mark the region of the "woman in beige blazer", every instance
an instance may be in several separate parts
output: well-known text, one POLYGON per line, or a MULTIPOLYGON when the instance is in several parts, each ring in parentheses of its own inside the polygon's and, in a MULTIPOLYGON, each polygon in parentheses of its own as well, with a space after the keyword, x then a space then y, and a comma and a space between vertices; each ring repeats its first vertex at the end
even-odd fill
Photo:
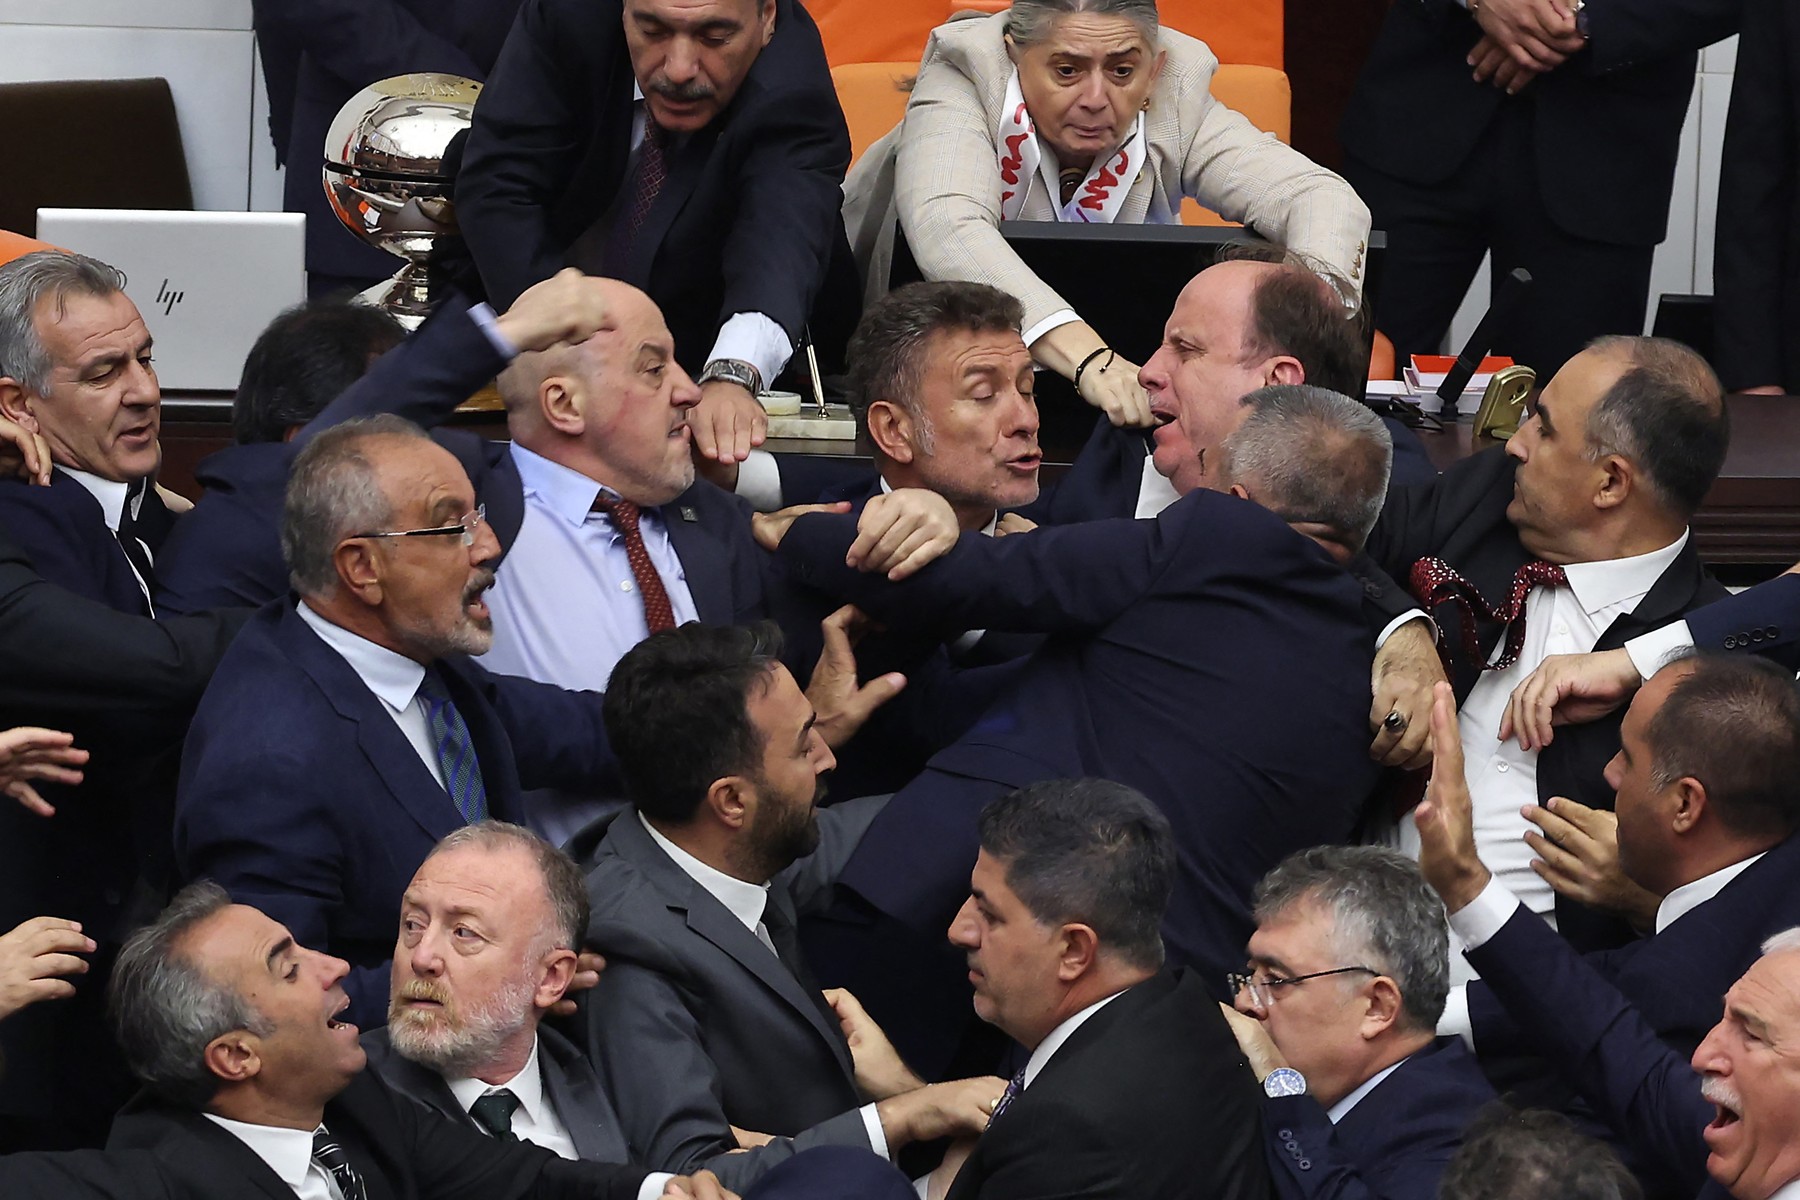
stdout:
POLYGON ((1175 223, 1185 195, 1316 262, 1352 304, 1359 290, 1370 214, 1349 185, 1212 98, 1209 88, 1218 61, 1203 42, 1158 25, 1154 0, 1016 0, 1009 11, 982 18, 952 20, 932 33, 902 123, 861 157, 846 181, 845 221, 873 296, 886 290, 896 216, 924 277, 984 282, 1020 297, 1025 309, 1024 336, 1037 362, 1075 382, 1080 395, 1118 424, 1147 425, 1152 421, 1135 365, 1108 353, 1103 340, 1064 299, 1031 273, 996 229, 1002 219, 1175 223))

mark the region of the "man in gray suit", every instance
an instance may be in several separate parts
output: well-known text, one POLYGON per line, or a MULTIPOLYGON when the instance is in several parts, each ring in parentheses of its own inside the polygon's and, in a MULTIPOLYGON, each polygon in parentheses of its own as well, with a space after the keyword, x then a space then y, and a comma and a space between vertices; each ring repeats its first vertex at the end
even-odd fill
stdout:
POLYGON ((457 829, 438 843, 404 893, 393 963, 388 1025, 362 1037, 371 1068, 397 1090, 467 1125, 505 1141, 527 1140, 570 1158, 620 1163, 633 1160, 619 1117, 584 1056, 571 1042, 540 1021, 562 998, 576 971, 576 951, 588 921, 589 907, 582 874, 568 856, 522 827, 492 819, 457 829))
POLYGON ((794 931, 797 914, 828 902, 831 884, 886 798, 871 796, 817 812, 824 776, 836 765, 805 695, 779 660, 779 636, 771 625, 714 627, 692 624, 650 636, 626 653, 610 677, 604 722, 634 804, 572 847, 586 863, 593 915, 587 941, 608 957, 608 967, 586 1005, 587 1047, 626 1124, 626 1140, 657 1170, 704 1162, 738 1192, 795 1152, 819 1145, 865 1147, 887 1157, 910 1142, 980 1133, 1006 1084, 986 1077, 926 1086, 892 1054, 870 1055, 848 1041, 840 1020, 854 999, 821 993, 806 966, 794 931))

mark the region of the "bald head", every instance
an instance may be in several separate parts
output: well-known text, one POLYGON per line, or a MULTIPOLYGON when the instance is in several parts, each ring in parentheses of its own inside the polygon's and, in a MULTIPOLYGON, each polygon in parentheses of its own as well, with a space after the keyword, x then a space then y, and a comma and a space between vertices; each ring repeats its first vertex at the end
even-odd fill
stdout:
POLYGON ((576 344, 563 344, 520 355, 499 378, 498 385, 507 410, 509 431, 516 445, 586 476, 640 505, 660 505, 674 499, 694 482, 684 413, 699 400, 699 391, 675 359, 673 341, 659 308, 643 291, 615 280, 596 280, 605 287, 613 325, 576 344))

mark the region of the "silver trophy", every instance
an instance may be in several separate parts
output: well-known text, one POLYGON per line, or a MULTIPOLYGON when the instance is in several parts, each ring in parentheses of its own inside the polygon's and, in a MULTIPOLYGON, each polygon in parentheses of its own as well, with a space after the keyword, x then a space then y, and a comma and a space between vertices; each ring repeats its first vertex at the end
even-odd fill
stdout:
POLYGON ((343 106, 331 125, 324 149, 323 183, 334 212, 347 228, 366 242, 406 260, 406 265, 390 280, 365 291, 364 298, 386 310, 408 328, 416 328, 430 312, 426 263, 438 238, 456 235, 458 230, 450 195, 454 181, 443 160, 453 138, 468 127, 482 84, 463 77, 439 73, 415 73, 381 80, 361 90, 343 106))

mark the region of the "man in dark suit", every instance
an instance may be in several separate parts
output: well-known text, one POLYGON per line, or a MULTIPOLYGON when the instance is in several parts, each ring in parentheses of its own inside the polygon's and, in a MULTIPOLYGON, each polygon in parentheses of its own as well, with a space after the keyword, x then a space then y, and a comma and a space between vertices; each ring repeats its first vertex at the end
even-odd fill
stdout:
POLYGON ((1177 851, 1167 819, 1142 796, 1121 784, 1084 778, 1035 784, 995 801, 980 816, 981 847, 969 883, 970 894, 950 927, 950 939, 967 957, 976 1013, 1025 1047, 1031 1055, 1006 1088, 986 1132, 952 1151, 941 1173, 954 1173, 947 1200, 1024 1200, 1031 1197, 1203 1196, 1225 1198, 1266 1196, 1270 1182, 1262 1157, 1255 1083, 1209 989, 1191 973, 1166 973, 1159 926, 1174 880, 1177 851))
POLYGON ((651 1164, 677 1171, 705 1165, 733 1187, 752 1181, 799 1150, 822 1145, 856 1146, 890 1156, 911 1142, 979 1131, 1003 1085, 996 1079, 974 1079, 927 1086, 901 1065, 870 1062, 846 1039, 842 1015, 855 1001, 828 1004, 809 973, 794 930, 799 913, 824 902, 838 871, 886 800, 875 796, 815 811, 833 760, 808 700, 778 660, 774 629, 690 625, 651 636, 622 657, 605 695, 606 722, 634 803, 583 838, 600 841, 586 862, 593 915, 588 941, 609 958, 601 983, 587 998, 587 1045, 626 1124, 627 1139, 651 1164))
POLYGON ((1800 14, 1782 0, 1745 0, 1720 166, 1717 219, 1714 244, 1715 342, 1720 373, 1729 389, 1777 394, 1800 392, 1800 220, 1800 198, 1794 182, 1800 170, 1800 14))
POLYGON ((268 91, 270 132, 279 165, 285 163, 284 208, 306 214, 306 261, 310 294, 315 297, 368 286, 394 273, 396 258, 361 241, 334 215, 320 182, 320 163, 330 124, 343 106, 362 88, 386 78, 417 72, 441 72, 482 81, 492 68, 521 0, 253 0, 253 21, 268 91))
MULTIPOLYGON (((1535 913, 1552 914, 1560 931, 1582 950, 1621 944, 1632 934, 1614 915, 1554 893, 1531 868, 1522 807, 1560 796, 1597 810, 1611 807, 1604 769, 1619 747, 1617 718, 1569 729, 1543 748, 1498 738, 1512 691, 1549 655, 1613 648, 1725 593, 1700 564, 1687 524, 1719 471, 1729 436, 1720 387, 1710 368, 1689 348, 1657 338, 1605 338, 1580 353, 1555 375, 1507 447, 1479 453, 1451 468, 1432 485, 1392 490, 1368 543, 1369 557, 1396 580, 1405 581, 1436 621, 1463 714, 1464 752, 1482 821, 1481 846, 1493 869, 1535 913)), ((1430 685, 1444 676, 1428 622, 1417 621, 1390 638, 1378 656, 1378 705, 1396 712, 1395 738, 1423 748, 1428 728, 1430 685)), ((1401 848, 1414 846, 1410 825, 1400 824, 1401 848)))
MULTIPOLYGON (((459 222, 491 298, 503 305, 566 262, 645 288, 667 314, 686 367, 705 388, 692 422, 697 446, 708 457, 739 461, 767 427, 755 394, 773 381, 798 344, 833 262, 848 264, 839 208, 850 143, 815 25, 797 0, 621 0, 527 0, 478 105, 455 191, 459 222)), ((833 325, 846 315, 820 311, 833 325)))
MULTIPOLYGON (((321 302, 283 314, 262 334, 250 353, 234 404, 235 444, 205 458, 195 472, 206 491, 168 539, 159 558, 157 603, 162 612, 189 612, 221 605, 260 606, 288 592, 288 578, 279 540, 283 499, 293 458, 319 431, 350 420, 389 412, 433 429, 518 354, 590 336, 611 320, 603 287, 570 270, 529 289, 503 315, 451 296, 418 332, 408 338, 384 315, 359 303, 321 302)), ((444 430, 435 435, 463 458, 479 461, 486 441, 467 431, 444 430)))
MULTIPOLYGON (((779 550, 802 579, 892 625, 931 629, 1000 628, 1053 634, 1000 699, 886 808, 845 870, 840 883, 899 926, 870 944, 864 969, 845 963, 845 975, 914 1059, 941 1040, 967 989, 944 974, 945 991, 927 1006, 924 968, 896 992, 884 965, 906 930, 923 940, 949 920, 961 891, 956 877, 975 859, 977 813, 994 796, 1041 779, 1091 776, 1128 782, 1170 814, 1183 858, 1165 932, 1176 960, 1222 975, 1236 964, 1251 928, 1247 899, 1257 877, 1297 848, 1347 839, 1374 776, 1365 721, 1371 648, 1357 584, 1338 562, 1358 549, 1385 490, 1390 445, 1380 421, 1355 401, 1313 387, 1275 387, 1247 396, 1235 430, 1175 474, 1176 487, 1192 489, 1153 521, 1092 522, 993 539, 965 533, 943 557, 898 584, 845 563, 856 532, 849 517, 810 514, 795 521, 779 550), (1245 688, 1234 682, 1282 669, 1305 646, 1307 688, 1245 688), (1305 729, 1310 752, 1294 756, 1289 733, 1305 729), (1208 804, 1192 804, 1194 780, 1207 780, 1208 804)), ((1157 433, 1160 457, 1172 436, 1166 424, 1157 433)), ((1170 400, 1153 388, 1153 409, 1170 400)))
POLYGON ((584 877, 567 855, 521 827, 490 819, 454 830, 439 842, 415 874, 402 899, 387 1025, 361 1038, 372 1070, 397 1091, 491 1137, 529 1141, 569 1158, 618 1163, 633 1159, 618 1116, 588 1062, 576 1047, 541 1019, 569 990, 589 920, 584 877))
POLYGON ((1432 783, 1413 815, 1421 836, 1421 869, 1442 898, 1469 957, 1510 1015, 1639 1158, 1647 1178, 1686 1196, 1698 1193, 1702 1200, 1764 1200, 1786 1193, 1800 1178, 1799 1082, 1786 1050, 1800 1034, 1800 930, 1786 930, 1764 941, 1760 956, 1725 994, 1724 1013, 1687 1062, 1658 1038, 1626 998, 1542 923, 1506 904, 1504 890, 1482 864, 1473 836, 1473 811, 1463 774, 1452 692, 1440 683, 1430 719, 1435 750, 1432 783))
POLYGON ((597 696, 491 674, 472 661, 491 641, 491 621, 481 595, 491 583, 499 548, 455 459, 399 417, 379 417, 338 427, 316 437, 295 462, 282 538, 298 600, 279 600, 260 611, 224 658, 197 712, 184 750, 175 821, 175 851, 185 878, 210 877, 354 964, 348 987, 360 1023, 378 1025, 385 1010, 393 917, 410 874, 445 833, 474 819, 517 816, 522 785, 607 788, 612 768, 597 696))
POLYGON ((1697 49, 1735 33, 1741 0, 1635 4, 1557 4, 1531 0, 1405 0, 1392 6, 1349 102, 1339 134, 1345 153, 1344 172, 1389 240, 1373 314, 1401 356, 1441 351, 1453 315, 1486 253, 1491 251, 1495 283, 1515 268, 1527 268, 1535 280, 1532 294, 1496 347, 1549 378, 1595 336, 1643 331, 1653 249, 1665 236, 1682 128, 1694 82, 1697 49))
POLYGON ((1448 942, 1443 906, 1409 859, 1378 847, 1316 847, 1288 858, 1258 884, 1254 900, 1258 924, 1230 1020, 1240 1045, 1263 1086, 1265 1149, 1280 1194, 1296 1198, 1360 1192, 1390 1200, 1437 1200, 1440 1179, 1474 1117, 1496 1097, 1473 1057, 1455 1037, 1435 1037, 1448 986, 1448 942))

